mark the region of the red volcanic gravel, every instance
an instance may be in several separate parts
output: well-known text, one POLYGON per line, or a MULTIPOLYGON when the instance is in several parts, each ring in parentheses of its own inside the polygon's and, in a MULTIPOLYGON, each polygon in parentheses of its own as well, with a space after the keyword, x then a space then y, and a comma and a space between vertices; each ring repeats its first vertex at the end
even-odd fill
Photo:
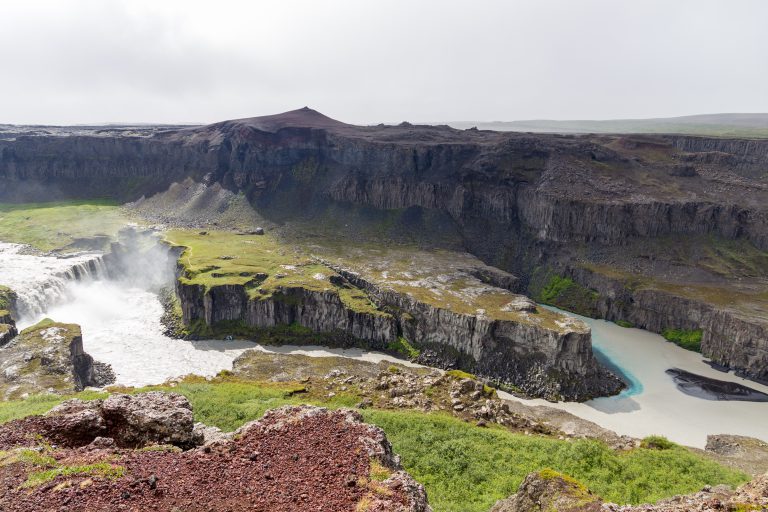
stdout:
MULTIPOLYGON (((54 457, 67 464, 84 464, 99 460, 125 467, 125 476, 112 480, 94 477, 92 481, 83 476, 58 477, 52 482, 33 489, 20 489, 29 469, 18 463, 0 467, 0 510, 5 512, 56 511, 176 511, 180 512, 227 511, 326 511, 331 512, 354 511, 359 501, 371 491, 365 486, 370 469, 369 449, 372 426, 348 421, 341 411, 304 417, 258 423, 234 441, 183 452, 80 448, 56 450, 54 457), (72 485, 62 489, 54 487, 68 480, 72 485)), ((15 427, 31 427, 22 421, 9 423, 0 429, 0 446, 8 446, 24 436, 10 433, 15 427)), ((388 499, 394 504, 407 504, 406 494, 397 488, 388 499)))

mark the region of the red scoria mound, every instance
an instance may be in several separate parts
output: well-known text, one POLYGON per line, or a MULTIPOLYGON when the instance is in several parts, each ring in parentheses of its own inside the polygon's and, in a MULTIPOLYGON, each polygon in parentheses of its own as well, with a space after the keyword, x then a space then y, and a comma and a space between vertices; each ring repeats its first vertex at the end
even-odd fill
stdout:
MULTIPOLYGON (((403 471, 382 430, 364 423, 358 413, 349 410, 329 411, 322 408, 303 406, 279 408, 268 412, 263 419, 244 426, 230 439, 220 439, 186 451, 169 446, 123 448, 112 437, 98 437, 83 446, 74 441, 64 442, 60 433, 53 437, 56 422, 72 424, 65 414, 14 421, 0 427, 0 510, 9 512, 50 511, 222 511, 329 511, 380 511, 429 512, 424 488, 403 471), (29 448, 31 439, 35 439, 35 448, 29 448)), ((109 424, 100 427, 100 433, 109 435, 112 431, 109 424)))

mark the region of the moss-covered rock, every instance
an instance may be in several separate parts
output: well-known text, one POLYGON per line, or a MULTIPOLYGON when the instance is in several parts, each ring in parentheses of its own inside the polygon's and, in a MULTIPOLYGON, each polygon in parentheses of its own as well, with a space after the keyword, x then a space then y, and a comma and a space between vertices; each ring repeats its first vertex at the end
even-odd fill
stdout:
POLYGON ((599 295, 597 291, 585 287, 568 277, 563 276, 548 268, 539 267, 534 271, 529 284, 529 293, 539 302, 589 317, 599 317, 597 306, 599 295))
POLYGON ((87 386, 100 384, 101 376, 94 369, 94 361, 83 349, 81 329, 78 325, 57 323, 48 318, 35 325, 26 329, 0 350, 0 397, 10 399, 41 392, 70 393, 81 390, 87 386))

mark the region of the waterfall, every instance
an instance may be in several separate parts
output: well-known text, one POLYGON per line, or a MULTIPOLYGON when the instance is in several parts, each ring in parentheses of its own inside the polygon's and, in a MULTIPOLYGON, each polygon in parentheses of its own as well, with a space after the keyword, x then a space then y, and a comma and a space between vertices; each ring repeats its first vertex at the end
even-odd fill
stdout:
POLYGON ((68 298, 67 288, 69 284, 75 281, 86 281, 102 279, 109 276, 102 253, 82 253, 64 257, 42 256, 30 253, 28 246, 16 244, 0 242, 0 284, 9 287, 17 293, 17 316, 22 320, 39 317, 49 306, 57 304, 68 298))

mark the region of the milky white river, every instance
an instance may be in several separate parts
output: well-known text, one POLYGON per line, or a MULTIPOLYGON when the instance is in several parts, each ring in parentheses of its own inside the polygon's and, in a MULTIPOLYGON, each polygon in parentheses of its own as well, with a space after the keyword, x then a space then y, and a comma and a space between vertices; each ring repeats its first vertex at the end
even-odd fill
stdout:
MULTIPOLYGON (((357 349, 342 350, 319 347, 300 347, 296 346, 266 347, 243 341, 191 341, 171 339, 162 334, 161 317, 162 307, 156 294, 118 282, 103 279, 99 265, 87 263, 94 255, 65 259, 23 255, 19 245, 0 243, 0 284, 8 285, 19 291, 24 310, 18 326, 26 327, 46 316, 58 321, 81 324, 85 350, 98 360, 112 365, 119 384, 138 386, 157 383, 190 373, 208 376, 230 368, 234 359, 248 349, 319 356, 337 355, 370 361, 397 360, 389 355, 357 349), (91 272, 82 282, 74 282, 67 271, 74 263, 91 272)), ((679 348, 655 334, 637 329, 626 329, 609 322, 579 317, 591 326, 595 349, 628 377, 632 385, 619 396, 598 399, 583 403, 551 403, 541 400, 522 400, 501 392, 502 397, 530 404, 556 407, 620 433, 638 437, 660 434, 680 443, 703 448, 708 434, 725 433, 748 435, 768 440, 768 403, 706 400, 681 393, 665 370, 674 367, 717 379, 738 382, 760 391, 768 392, 768 387, 714 370, 703 362, 701 355, 679 348)))

